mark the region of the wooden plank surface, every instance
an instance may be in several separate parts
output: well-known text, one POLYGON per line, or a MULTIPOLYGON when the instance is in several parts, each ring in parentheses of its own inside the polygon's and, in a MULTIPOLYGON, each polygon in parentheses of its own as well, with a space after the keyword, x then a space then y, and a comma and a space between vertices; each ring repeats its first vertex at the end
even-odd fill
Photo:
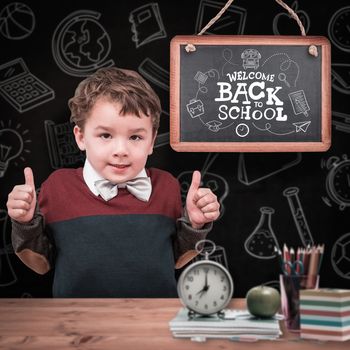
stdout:
MULTIPOLYGON (((52 350, 59 349, 121 349, 125 350, 132 349, 152 350, 163 349, 169 350, 176 349, 211 349, 254 348, 270 350, 277 349, 315 349, 320 347, 324 349, 349 349, 349 343, 306 341, 299 340, 297 336, 284 332, 284 337, 277 341, 260 341, 256 343, 234 343, 228 340, 209 340, 204 343, 198 343, 185 339, 177 339, 173 338, 167 323, 175 316, 181 305, 179 299, 0 299, 0 349, 48 349, 52 350)), ((245 307, 244 299, 236 299, 230 304, 230 308, 241 308, 245 307)))

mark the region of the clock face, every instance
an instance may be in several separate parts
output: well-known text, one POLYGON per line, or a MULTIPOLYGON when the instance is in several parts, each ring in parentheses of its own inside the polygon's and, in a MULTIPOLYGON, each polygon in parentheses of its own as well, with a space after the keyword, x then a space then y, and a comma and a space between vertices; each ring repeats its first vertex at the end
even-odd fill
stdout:
POLYGON ((350 52, 350 6, 347 6, 338 10, 332 17, 329 24, 328 31, 329 37, 335 46, 336 45, 340 49, 347 52, 350 52))
POLYGON ((238 136, 243 137, 247 136, 248 132, 249 134, 249 129, 248 125, 244 124, 245 123, 241 123, 236 126, 236 132, 238 136))
POLYGON ((335 194, 341 202, 350 203, 350 161, 344 161, 336 168, 333 177, 333 183, 335 194))
POLYGON ((215 313, 224 309, 231 300, 233 292, 233 284, 232 279, 228 271, 221 265, 212 261, 199 261, 189 266, 180 276, 178 284, 178 290, 179 296, 184 304, 191 310, 200 314, 207 315, 215 313))

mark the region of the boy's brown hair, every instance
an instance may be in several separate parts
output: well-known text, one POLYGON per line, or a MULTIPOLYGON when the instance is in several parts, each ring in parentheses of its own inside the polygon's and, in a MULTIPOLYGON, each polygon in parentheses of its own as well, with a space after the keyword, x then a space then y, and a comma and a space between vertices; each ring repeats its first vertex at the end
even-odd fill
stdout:
POLYGON ((158 130, 161 111, 161 106, 159 98, 149 84, 135 71, 112 67, 100 69, 79 83, 75 91, 75 95, 69 99, 68 104, 71 111, 70 121, 74 123, 79 127, 83 129, 89 113, 98 98, 104 97, 113 102, 117 102, 121 104, 121 116, 130 113, 139 117, 143 114, 152 118, 153 132, 158 130))

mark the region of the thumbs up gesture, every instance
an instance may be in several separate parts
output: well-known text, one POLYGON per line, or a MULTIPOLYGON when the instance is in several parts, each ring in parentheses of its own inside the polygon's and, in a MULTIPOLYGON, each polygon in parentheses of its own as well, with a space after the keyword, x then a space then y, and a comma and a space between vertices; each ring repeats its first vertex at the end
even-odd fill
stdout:
POLYGON ((190 222, 193 228, 198 229, 202 228, 204 224, 211 222, 215 220, 219 217, 220 213, 220 205, 215 194, 208 188, 200 188, 201 179, 201 175, 199 171, 195 171, 193 174, 192 181, 187 195, 186 202, 186 207, 190 222))
POLYGON ((34 180, 33 173, 31 168, 28 167, 24 169, 25 184, 15 186, 12 191, 8 196, 7 206, 8 210, 8 215, 13 219, 21 223, 26 223, 31 221, 34 215, 35 208, 36 204, 36 196, 34 180))

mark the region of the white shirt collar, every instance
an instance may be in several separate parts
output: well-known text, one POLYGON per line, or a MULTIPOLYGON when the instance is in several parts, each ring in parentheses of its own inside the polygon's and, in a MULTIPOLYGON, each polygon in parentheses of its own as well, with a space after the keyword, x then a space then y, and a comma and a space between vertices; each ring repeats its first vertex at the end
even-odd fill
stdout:
MULTIPOLYGON (((104 179, 103 177, 99 175, 88 160, 87 158, 86 158, 83 170, 83 177, 86 184, 92 193, 94 193, 97 197, 99 194, 97 190, 94 185, 95 181, 104 179)), ((141 171, 135 178, 142 177, 147 177, 147 174, 144 167, 141 171)))

